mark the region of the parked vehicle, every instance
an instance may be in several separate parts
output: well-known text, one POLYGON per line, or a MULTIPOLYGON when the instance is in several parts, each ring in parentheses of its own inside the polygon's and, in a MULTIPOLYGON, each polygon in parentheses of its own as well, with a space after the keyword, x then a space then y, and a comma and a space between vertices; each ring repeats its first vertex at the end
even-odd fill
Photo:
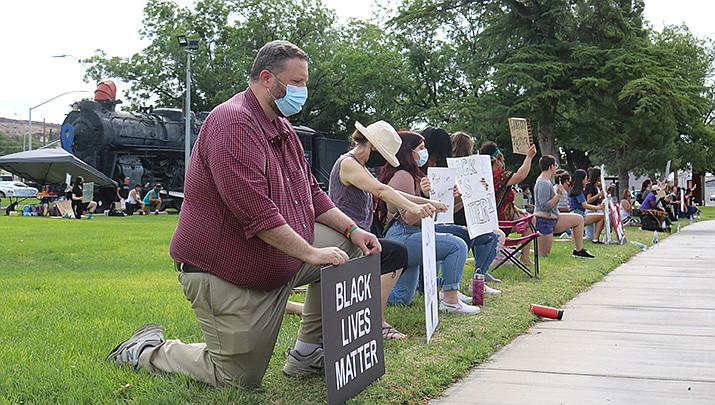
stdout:
POLYGON ((17 197, 35 197, 38 192, 38 188, 30 187, 24 183, 16 181, 0 181, 0 198, 17 197))

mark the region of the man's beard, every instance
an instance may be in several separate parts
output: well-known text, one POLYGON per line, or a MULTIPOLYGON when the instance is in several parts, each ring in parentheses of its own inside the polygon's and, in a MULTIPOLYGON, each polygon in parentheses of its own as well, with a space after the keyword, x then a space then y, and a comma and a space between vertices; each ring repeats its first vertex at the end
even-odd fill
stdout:
POLYGON ((285 117, 285 116, 278 108, 276 104, 274 99, 271 99, 270 101, 270 105, 273 111, 280 117, 285 117))
MULTIPOLYGON (((277 94, 275 87, 274 89, 270 89, 269 94, 269 104, 271 108, 279 117, 284 117, 285 119, 285 116, 280 110, 277 106, 276 101, 275 103, 276 98, 275 98, 274 94, 277 94)), ((285 97, 285 93, 284 95, 281 97, 285 97)), ((277 87, 279 86, 274 86, 277 87)))

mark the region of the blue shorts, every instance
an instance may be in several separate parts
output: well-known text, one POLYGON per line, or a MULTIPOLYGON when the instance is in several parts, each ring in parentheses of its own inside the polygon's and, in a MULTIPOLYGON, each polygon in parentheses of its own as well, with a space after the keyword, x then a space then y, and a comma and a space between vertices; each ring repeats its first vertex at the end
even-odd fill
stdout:
POLYGON ((551 235, 558 220, 558 218, 553 218, 536 217, 536 230, 543 235, 551 235))

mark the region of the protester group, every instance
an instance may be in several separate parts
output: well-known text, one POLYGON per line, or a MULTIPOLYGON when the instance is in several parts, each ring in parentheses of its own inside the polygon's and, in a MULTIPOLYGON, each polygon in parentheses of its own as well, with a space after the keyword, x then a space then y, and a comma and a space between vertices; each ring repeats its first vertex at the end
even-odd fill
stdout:
MULTIPOLYGON (((206 119, 192 152, 184 189, 184 201, 170 249, 179 280, 203 332, 204 342, 188 344, 177 340, 166 340, 159 324, 146 324, 111 351, 108 360, 157 373, 180 373, 213 386, 259 386, 267 369, 287 305, 292 289, 308 285, 295 347, 288 349, 284 373, 290 377, 324 374, 321 320, 320 268, 345 263, 351 258, 380 253, 383 340, 410 338, 385 318, 385 306, 411 306, 423 280, 421 219, 448 211, 446 203, 430 199, 429 167, 447 167, 447 158, 469 156, 476 153, 490 158, 498 220, 511 221, 528 216, 531 220, 513 229, 497 229, 470 239, 459 188, 454 186, 454 223, 435 225, 435 252, 438 265, 439 310, 474 317, 481 309, 472 304, 472 292, 461 284, 465 269, 485 277, 485 294, 495 300, 502 293, 496 287, 500 280, 489 271, 511 233, 538 233, 538 256, 549 256, 555 236, 572 240, 574 260, 594 258, 586 244, 603 244, 604 202, 615 189, 610 185, 604 188, 600 169, 565 171, 554 156, 544 155, 537 160, 541 173, 534 184, 525 184, 538 149, 532 144, 517 171, 509 171, 505 164, 508 146, 486 141, 475 150, 473 137, 463 131, 450 133, 434 125, 419 131, 396 129, 388 122, 354 123, 353 148, 337 160, 331 172, 328 193, 324 192, 310 171, 297 136, 286 117, 298 113, 307 99, 308 57, 299 47, 285 41, 273 41, 260 48, 253 65, 247 89, 215 108, 206 119), (526 204, 517 204, 515 188, 520 188, 527 194, 526 204)), ((679 197, 670 185, 664 185, 666 196, 658 198, 659 185, 653 185, 639 193, 640 204, 686 216, 696 215, 691 204, 680 210, 679 197)), ((638 215, 629 190, 623 190, 618 208, 625 223, 636 223, 638 215)), ((140 204, 140 186, 121 196, 134 211, 140 204)), ((519 260, 528 266, 533 264, 531 242, 521 249, 519 260)))

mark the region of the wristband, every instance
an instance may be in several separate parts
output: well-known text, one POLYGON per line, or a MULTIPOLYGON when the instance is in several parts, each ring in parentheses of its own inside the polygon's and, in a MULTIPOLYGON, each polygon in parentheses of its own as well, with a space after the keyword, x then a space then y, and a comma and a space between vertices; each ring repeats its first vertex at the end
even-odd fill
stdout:
POLYGON ((357 226, 353 223, 347 227, 344 233, 344 236, 348 239, 350 239, 350 237, 353 231, 357 229, 357 226))

